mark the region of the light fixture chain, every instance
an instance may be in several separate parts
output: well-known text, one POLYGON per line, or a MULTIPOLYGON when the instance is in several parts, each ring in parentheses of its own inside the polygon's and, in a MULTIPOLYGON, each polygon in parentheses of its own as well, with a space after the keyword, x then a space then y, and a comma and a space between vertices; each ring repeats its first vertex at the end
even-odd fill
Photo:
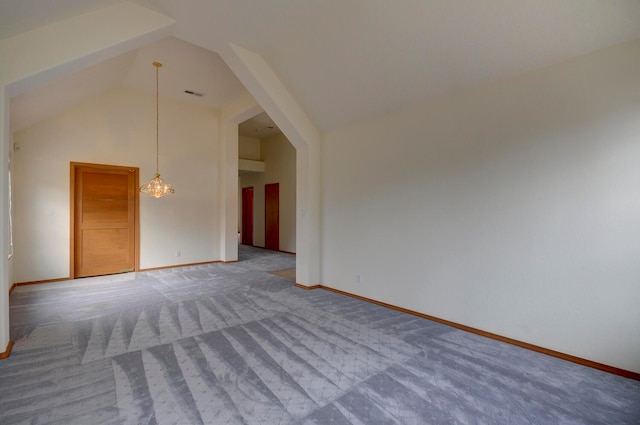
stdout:
POLYGON ((156 67, 156 173, 159 173, 159 81, 159 66, 154 63, 156 67))
POLYGON ((148 182, 140 187, 140 192, 145 193, 153 197, 158 198, 162 197, 166 195, 175 193, 175 192, 171 185, 162 179, 159 173, 159 68, 163 65, 158 62, 153 62, 153 64, 156 68, 156 172, 153 178, 148 182))

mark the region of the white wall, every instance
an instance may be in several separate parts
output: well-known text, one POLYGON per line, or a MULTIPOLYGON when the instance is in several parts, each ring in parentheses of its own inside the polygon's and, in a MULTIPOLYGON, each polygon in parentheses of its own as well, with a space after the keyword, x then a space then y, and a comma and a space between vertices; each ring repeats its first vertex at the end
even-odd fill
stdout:
POLYGON ((249 137, 243 136, 239 136, 239 159, 257 160, 261 160, 261 144, 260 139, 256 138, 249 137))
MULTIPOLYGON (((4 261, 5 256, 8 256, 9 250, 9 211, 8 207, 9 193, 7 182, 8 174, 8 161, 10 153, 10 138, 8 125, 9 121, 9 99, 5 92, 5 88, 0 79, 0 164, 6 164, 0 167, 0 261, 4 261)), ((7 262, 4 267, 0 267, 0 354, 6 351, 10 342, 9 321, 9 289, 12 283, 11 279, 13 271, 13 259, 7 262)))
MULTIPOLYGON (((14 156, 14 282, 20 282, 69 277, 69 204, 69 161, 140 167, 140 184, 147 182, 155 173, 155 95, 122 88, 97 97, 78 107, 70 109, 15 134, 14 142, 21 148, 14 156)), ((175 188, 176 194, 158 199, 140 195, 140 268, 147 268, 219 260, 219 227, 215 217, 215 205, 219 197, 218 162, 220 146, 217 114, 214 110, 168 100, 160 97, 160 174, 175 188), (175 258, 175 250, 181 250, 181 257, 175 258)))
MULTIPOLYGON (((240 187, 254 187, 254 245, 264 247, 265 243, 264 210, 264 184, 279 183, 280 216, 279 220, 279 250, 296 253, 296 150, 283 134, 260 140, 259 158, 249 158, 265 161, 265 172, 245 174, 240 177, 240 187)), ((249 155, 256 155, 255 139, 247 138, 240 138, 240 152, 249 155)))
POLYGON ((278 135, 262 140, 262 155, 266 167, 264 175, 265 183, 279 183, 279 200, 280 204, 279 217, 279 242, 280 250, 290 252, 296 252, 296 150, 284 135, 278 135))
POLYGON ((346 291, 594 361, 640 373, 640 42, 634 42, 578 58, 563 64, 339 130, 327 135, 323 149, 323 284, 346 291))
MULTIPOLYGON (((243 231, 242 224, 242 187, 254 187, 254 225, 253 245, 264 247, 264 220, 256 219, 256 213, 260 212, 260 217, 264 217, 264 189, 260 193, 256 193, 256 188, 264 185, 262 178, 262 172, 258 174, 248 173, 246 172, 239 176, 238 185, 238 229, 241 235, 243 231), (255 198, 258 195, 261 196, 259 203, 255 198)), ((243 136, 239 136, 238 140, 239 152, 239 159, 245 159, 257 161, 262 161, 261 143, 261 139, 243 136)))
POLYGON ((238 261, 238 207, 239 201, 238 194, 239 180, 238 171, 239 143, 238 124, 262 112, 262 108, 251 95, 247 93, 237 98, 222 108, 221 115, 220 137, 221 141, 221 179, 220 216, 219 224, 221 237, 220 242, 221 261, 238 261))

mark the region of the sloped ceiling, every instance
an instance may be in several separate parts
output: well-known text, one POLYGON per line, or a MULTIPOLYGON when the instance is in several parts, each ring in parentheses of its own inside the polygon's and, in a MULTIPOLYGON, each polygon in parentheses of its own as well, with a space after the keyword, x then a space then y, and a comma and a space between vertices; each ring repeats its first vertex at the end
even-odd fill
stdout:
POLYGON ((15 132, 34 124, 56 112, 74 106, 114 88, 124 86, 148 92, 155 93, 155 67, 151 64, 155 61, 163 64, 159 71, 159 89, 161 96, 218 109, 247 91, 225 64, 218 54, 174 37, 169 37, 144 47, 66 76, 12 98, 10 102, 11 109, 10 120, 11 130, 15 132), (202 98, 188 94, 186 90, 203 94, 202 98))
MULTIPOLYGON (((177 67, 163 69, 161 80, 168 90, 188 89, 208 92, 200 101, 216 106, 244 90, 218 56, 207 51, 219 52, 233 43, 261 54, 319 130, 325 131, 419 103, 428 99, 483 83, 523 73, 616 44, 640 38, 640 0, 562 0, 551 1, 529 0, 399 0, 304 0, 194 0, 177 2, 172 0, 137 0, 138 4, 164 13, 176 20, 175 38, 165 42, 171 47, 150 47, 114 60, 83 75, 70 76, 56 88, 43 88, 41 93, 32 95, 39 103, 65 105, 64 96, 73 97, 73 87, 83 86, 90 95, 111 86, 122 84, 147 90, 154 79, 150 63, 163 53, 167 63, 180 63, 180 71, 177 67), (184 40, 192 44, 177 48, 184 40)), ((6 37, 58 20, 117 3, 113 0, 0 0, 0 37, 6 37)), ((12 103, 12 113, 35 115, 23 122, 34 122, 37 107, 24 108, 12 103)))
POLYGON ((283 133, 268 115, 265 111, 259 114, 239 124, 238 129, 239 135, 252 138, 263 139, 271 137, 283 133))

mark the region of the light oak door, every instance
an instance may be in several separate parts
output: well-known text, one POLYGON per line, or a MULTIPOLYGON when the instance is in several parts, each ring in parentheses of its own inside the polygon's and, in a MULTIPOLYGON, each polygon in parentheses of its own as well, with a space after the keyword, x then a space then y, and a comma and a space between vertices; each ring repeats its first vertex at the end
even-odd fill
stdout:
POLYGON ((275 250, 279 250, 279 183, 265 184, 265 248, 275 250))
POLYGON ((71 163, 72 222, 71 253, 72 264, 71 268, 72 278, 112 274, 137 270, 138 258, 138 168, 78 163, 71 163))

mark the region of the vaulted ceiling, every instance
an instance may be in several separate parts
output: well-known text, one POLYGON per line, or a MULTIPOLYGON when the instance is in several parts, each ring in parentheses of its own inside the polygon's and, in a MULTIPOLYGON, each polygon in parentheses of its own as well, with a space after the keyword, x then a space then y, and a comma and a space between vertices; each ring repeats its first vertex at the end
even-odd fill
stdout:
POLYGON ((17 131, 35 123, 53 113, 81 103, 92 97, 122 86, 155 93, 155 67, 151 64, 158 61, 164 65, 159 69, 159 92, 164 97, 210 107, 219 108, 246 92, 245 88, 225 64, 218 54, 174 37, 169 37, 159 41, 77 72, 69 74, 17 96, 11 99, 11 130, 17 131), (196 96, 186 91, 204 95, 196 96))
MULTIPOLYGON (((246 90, 217 54, 232 43, 254 51, 262 56, 318 129, 324 131, 380 115, 476 85, 524 73, 603 48, 640 38, 640 0, 550 0, 398 0, 243 0, 135 0, 137 4, 168 15, 176 21, 174 36, 31 90, 11 100, 12 131, 34 123, 55 111, 119 86, 127 86, 149 91, 154 89, 153 61, 164 62, 160 79, 163 95, 218 108, 246 90), (205 93, 203 97, 189 96, 185 90, 205 93)), ((0 0, 0 38, 9 37, 47 24, 118 3, 114 0, 0 0)))

